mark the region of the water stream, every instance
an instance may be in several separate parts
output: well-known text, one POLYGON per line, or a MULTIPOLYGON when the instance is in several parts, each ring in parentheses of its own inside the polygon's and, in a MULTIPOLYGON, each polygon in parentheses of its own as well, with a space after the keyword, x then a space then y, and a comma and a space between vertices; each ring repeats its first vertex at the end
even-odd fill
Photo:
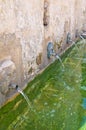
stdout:
POLYGON ((56 55, 55 57, 59 60, 64 70, 64 64, 63 64, 61 59, 60 56, 56 55))
POLYGON ((73 43, 78 51, 79 51, 79 49, 76 43, 77 42, 73 42, 73 43))
POLYGON ((23 96, 27 103, 29 108, 32 109, 30 101, 26 94, 19 88, 16 90, 23 96))

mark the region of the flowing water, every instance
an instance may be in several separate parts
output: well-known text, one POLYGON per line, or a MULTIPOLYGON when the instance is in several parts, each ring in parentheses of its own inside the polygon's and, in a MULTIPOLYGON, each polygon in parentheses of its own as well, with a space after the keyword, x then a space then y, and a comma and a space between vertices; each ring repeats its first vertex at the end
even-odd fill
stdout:
POLYGON ((31 108, 31 104, 29 100, 29 99, 25 93, 24 95, 24 92, 19 88, 16 90, 23 96, 27 103, 29 108, 31 109, 32 107, 31 108))
POLYGON ((61 59, 60 56, 56 55, 55 57, 59 60, 64 70, 64 64, 63 64, 61 59))
POLYGON ((76 42, 72 42, 72 45, 73 43, 78 51, 79 49, 77 45, 76 42))
MULTIPOLYGON (((63 63, 65 68, 62 72, 62 67, 60 62, 57 60, 46 69, 43 73, 38 75, 35 79, 28 84, 27 87, 24 91, 24 92, 28 97, 34 110, 35 111, 30 111, 26 102, 22 96, 20 95, 16 97, 13 101, 11 101, 0 109, 0 130, 86 130, 86 46, 84 45, 83 40, 77 43, 77 47, 73 47, 68 50, 61 58, 62 62, 63 63), (77 49, 78 46, 78 51, 77 49)), ((24 96, 22 92, 23 91, 19 92, 24 96)), ((25 95, 25 97, 26 101, 27 99, 25 95)))

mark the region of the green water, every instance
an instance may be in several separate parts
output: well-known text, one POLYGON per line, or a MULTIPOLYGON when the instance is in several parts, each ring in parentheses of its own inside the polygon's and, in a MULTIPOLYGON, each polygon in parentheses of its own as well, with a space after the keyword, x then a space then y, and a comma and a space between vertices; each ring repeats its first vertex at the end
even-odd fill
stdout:
POLYGON ((58 60, 56 61, 47 68, 43 73, 39 75, 32 81, 28 84, 26 90, 25 88, 24 92, 28 97, 30 101, 32 107, 31 109, 29 108, 27 103, 24 98, 20 95, 6 105, 1 108, 0 111, 0 130, 86 130, 86 46, 83 41, 81 41, 77 43, 77 47, 73 47, 68 50, 62 57, 62 61, 65 67, 63 68, 58 60))

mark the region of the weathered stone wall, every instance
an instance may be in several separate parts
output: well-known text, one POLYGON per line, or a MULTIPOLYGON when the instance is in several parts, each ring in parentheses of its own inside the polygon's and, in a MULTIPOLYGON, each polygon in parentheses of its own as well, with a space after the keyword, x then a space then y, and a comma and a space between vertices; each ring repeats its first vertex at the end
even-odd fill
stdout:
MULTIPOLYGON (((61 0, 45 0, 45 3, 46 1, 48 5, 47 7, 47 11, 46 15, 47 17, 47 21, 48 25, 46 27, 45 25, 44 32, 45 41, 44 46, 44 51, 49 40, 54 41, 56 45, 55 44, 57 52, 59 52, 59 50, 64 50, 66 47, 67 46, 66 41, 67 33, 70 32, 73 40, 75 39, 75 33, 77 29, 80 31, 84 29, 86 30, 86 1, 84 0, 65 0, 67 1, 61 0), (59 48, 61 49, 58 49, 59 48)), ((48 62, 45 58, 46 56, 46 53, 45 51, 43 62, 44 61, 45 66, 48 62)))
POLYGON ((25 82, 27 82, 30 77, 34 75, 41 69, 45 67, 45 66, 52 61, 47 59, 47 43, 52 40, 55 44, 55 48, 57 52, 58 52, 65 49, 67 45, 66 44, 66 37, 68 32, 70 32, 72 36, 73 40, 75 37, 76 28, 80 31, 84 29, 86 29, 86 4, 85 0, 66 0, 65 2, 60 0, 23 0, 25 1, 19 0, 0 0, 0 104, 4 104, 3 103, 8 95, 9 91, 9 85, 12 83, 18 84, 19 86, 23 86, 25 82))
POLYGON ((18 84, 20 87, 24 85, 24 82, 36 73, 39 69, 41 63, 42 53, 43 53, 42 48, 43 41, 44 37, 43 18, 43 1, 37 0, 23 0, 25 1, 19 0, 0 0, 0 103, 1 105, 8 95, 9 91, 9 85, 13 83, 18 84))

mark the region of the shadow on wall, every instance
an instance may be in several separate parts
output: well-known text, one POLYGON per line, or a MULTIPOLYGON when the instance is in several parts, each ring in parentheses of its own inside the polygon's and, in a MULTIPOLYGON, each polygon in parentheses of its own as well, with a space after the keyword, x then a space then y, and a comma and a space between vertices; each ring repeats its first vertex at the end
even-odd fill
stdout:
POLYGON ((49 8, 49 2, 46 0, 44 2, 44 15, 43 20, 43 24, 45 27, 48 26, 49 22, 49 10, 48 12, 49 8))

